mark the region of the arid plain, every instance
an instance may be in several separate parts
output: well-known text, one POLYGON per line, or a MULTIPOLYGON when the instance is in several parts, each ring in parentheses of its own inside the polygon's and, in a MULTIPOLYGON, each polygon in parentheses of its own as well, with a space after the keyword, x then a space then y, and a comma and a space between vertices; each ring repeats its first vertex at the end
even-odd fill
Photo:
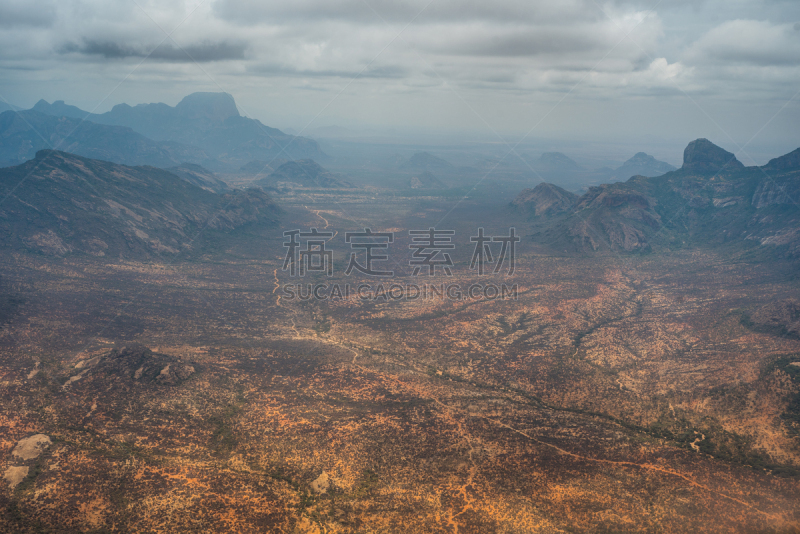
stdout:
POLYGON ((559 252, 533 243, 527 218, 504 203, 394 195, 388 203, 379 189, 348 192, 299 191, 275 200, 283 208, 279 225, 241 230, 222 239, 203 235, 186 254, 142 261, 49 256, 21 251, 3 255, 0 266, 8 320, 0 335, 0 467, 8 482, 0 493, 0 530, 11 532, 485 532, 796 532, 800 526, 800 458, 798 413, 800 340, 779 327, 790 324, 800 298, 794 262, 779 259, 767 262, 719 249, 687 248, 648 254, 559 252), (288 298, 286 283, 356 283, 364 279, 344 274, 350 249, 343 234, 368 228, 396 234, 384 264, 396 268, 395 283, 517 283, 518 299, 310 299, 288 298), (335 232, 326 245, 334 252, 332 277, 318 273, 294 280, 284 270, 284 231, 296 228, 335 232), (415 277, 409 272, 409 229, 454 229, 453 276, 415 277), (517 228, 516 271, 479 276, 469 265, 478 226, 495 236, 517 228), (29 443, 33 453, 22 456, 19 441, 39 434, 49 440, 29 443))

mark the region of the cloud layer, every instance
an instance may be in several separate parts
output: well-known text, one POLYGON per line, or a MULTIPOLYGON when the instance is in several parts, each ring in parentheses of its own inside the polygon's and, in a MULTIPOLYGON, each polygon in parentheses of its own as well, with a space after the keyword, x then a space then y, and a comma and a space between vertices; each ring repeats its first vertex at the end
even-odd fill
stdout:
MULTIPOLYGON (((458 113, 480 123, 491 116, 498 129, 524 130, 528 120, 553 107, 574 105, 572 113, 587 102, 613 110, 648 98, 652 106, 662 106, 665 98, 718 99, 767 105, 791 97, 800 77, 800 13, 796 3, 776 0, 683 2, 507 0, 492 3, 473 0, 298 0, 293 2, 252 0, 132 1, 75 0, 56 3, 48 0, 7 0, 0 5, 0 66, 4 71, 0 92, 11 101, 48 95, 30 95, 33 86, 49 79, 61 81, 64 92, 76 93, 123 79, 134 88, 152 87, 139 101, 170 100, 196 86, 230 92, 260 112, 266 108, 255 99, 259 90, 280 101, 285 116, 308 117, 320 112, 358 117, 370 111, 376 122, 398 123, 430 117, 430 121, 447 122, 446 109, 454 99, 464 104, 458 113), (298 95, 304 92, 310 95, 304 105, 298 95)), ((116 99, 104 94, 82 96, 76 103, 104 99, 105 107, 132 93, 122 87, 116 99)), ((462 119, 454 116, 451 123, 458 128, 462 119)), ((70 94, 57 95, 69 101, 70 94)))

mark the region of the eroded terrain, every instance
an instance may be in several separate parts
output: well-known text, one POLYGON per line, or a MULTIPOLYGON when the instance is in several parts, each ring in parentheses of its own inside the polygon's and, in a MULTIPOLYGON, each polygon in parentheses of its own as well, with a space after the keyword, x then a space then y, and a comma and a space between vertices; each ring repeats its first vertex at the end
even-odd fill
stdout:
POLYGON ((688 250, 646 255, 560 255, 524 240, 518 244, 515 273, 479 276, 468 268, 477 226, 499 236, 515 225, 524 237, 525 220, 504 206, 419 197, 380 202, 379 192, 369 190, 334 199, 313 192, 285 197, 282 224, 267 232, 230 239, 222 250, 144 263, 18 253, 2 257, 3 288, 15 307, 0 339, 0 469, 5 473, 0 528, 15 532, 164 532, 168 531, 273 532, 791 532, 800 528, 800 460, 798 414, 800 339, 774 325, 800 298, 794 265, 787 262, 755 263, 716 251, 688 250), (333 231, 334 276, 308 275, 304 283, 355 283, 361 279, 343 275, 349 253, 342 234, 368 227, 397 234, 389 251, 399 284, 421 282, 408 271, 408 230, 434 227, 456 230, 453 277, 434 277, 435 283, 518 283, 518 300, 377 299, 291 300, 281 289, 293 280, 283 271, 283 231, 296 228, 333 231), (25 456, 12 454, 20 441, 39 434, 50 439, 25 456))

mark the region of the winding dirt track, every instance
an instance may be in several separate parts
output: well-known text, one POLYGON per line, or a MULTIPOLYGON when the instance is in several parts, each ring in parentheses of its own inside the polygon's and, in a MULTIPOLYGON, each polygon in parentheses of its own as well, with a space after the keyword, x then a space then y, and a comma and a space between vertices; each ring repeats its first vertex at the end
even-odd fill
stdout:
MULTIPOLYGON (((306 207, 308 206, 304 206, 304 208, 313 213, 325 222, 325 226, 322 228, 325 229, 329 228, 330 224, 328 220, 324 217, 319 214, 324 211, 322 210, 313 210, 306 207)), ((326 243, 330 242, 333 239, 338 235, 338 230, 334 232, 333 236, 326 241, 326 243)))

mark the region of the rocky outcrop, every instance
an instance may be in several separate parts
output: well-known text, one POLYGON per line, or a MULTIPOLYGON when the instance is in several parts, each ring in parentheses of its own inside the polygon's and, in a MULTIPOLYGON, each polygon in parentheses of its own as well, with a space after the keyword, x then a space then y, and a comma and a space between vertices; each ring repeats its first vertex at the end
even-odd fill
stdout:
POLYGON ((709 174, 718 173, 724 170, 728 171, 738 169, 744 168, 744 165, 736 159, 735 155, 723 149, 703 137, 689 143, 684 152, 684 157, 682 170, 688 173, 705 174, 709 174))
POLYGON ((800 338, 800 302, 794 299, 786 299, 769 303, 761 307, 750 315, 744 318, 744 323, 757 331, 762 331, 793 338, 800 338))
POLYGON ((10 463, 23 465, 9 465, 2 476, 12 491, 28 477, 31 465, 42 455, 42 453, 52 445, 52 441, 50 437, 44 434, 36 434, 19 440, 11 453, 10 463))
POLYGON ((224 92, 195 92, 183 98, 175 107, 175 112, 182 117, 191 120, 204 120, 214 123, 220 124, 231 117, 239 117, 240 115, 232 95, 224 92))
POLYGON ((553 184, 543 182, 531 189, 525 189, 512 201, 512 205, 517 208, 527 211, 536 217, 546 217, 561 214, 571 211, 576 205, 579 197, 575 194, 568 191, 553 184))
POLYGON ((177 385, 186 380, 197 372, 197 365, 170 355, 156 353, 141 344, 131 344, 124 347, 114 349, 105 355, 79 361, 75 366, 72 374, 65 383, 65 389, 78 387, 82 388, 105 387, 112 382, 122 383, 126 387, 156 385, 177 385))
POLYGON ((50 446, 52 442, 49 436, 42 434, 37 434, 21 439, 12 451, 12 457, 23 460, 31 460, 39 457, 43 450, 50 446))
POLYGON ((592 251, 602 247, 630 252, 650 250, 650 245, 647 238, 647 232, 660 229, 662 219, 655 210, 656 201, 641 192, 629 189, 620 184, 591 187, 579 200, 569 233, 584 249, 588 246, 592 251))
POLYGON ((777 183, 773 180, 769 179, 765 179, 760 181, 756 188, 751 201, 752 206, 758 209, 774 205, 785 204, 793 204, 794 202, 787 192, 785 186, 777 183))

